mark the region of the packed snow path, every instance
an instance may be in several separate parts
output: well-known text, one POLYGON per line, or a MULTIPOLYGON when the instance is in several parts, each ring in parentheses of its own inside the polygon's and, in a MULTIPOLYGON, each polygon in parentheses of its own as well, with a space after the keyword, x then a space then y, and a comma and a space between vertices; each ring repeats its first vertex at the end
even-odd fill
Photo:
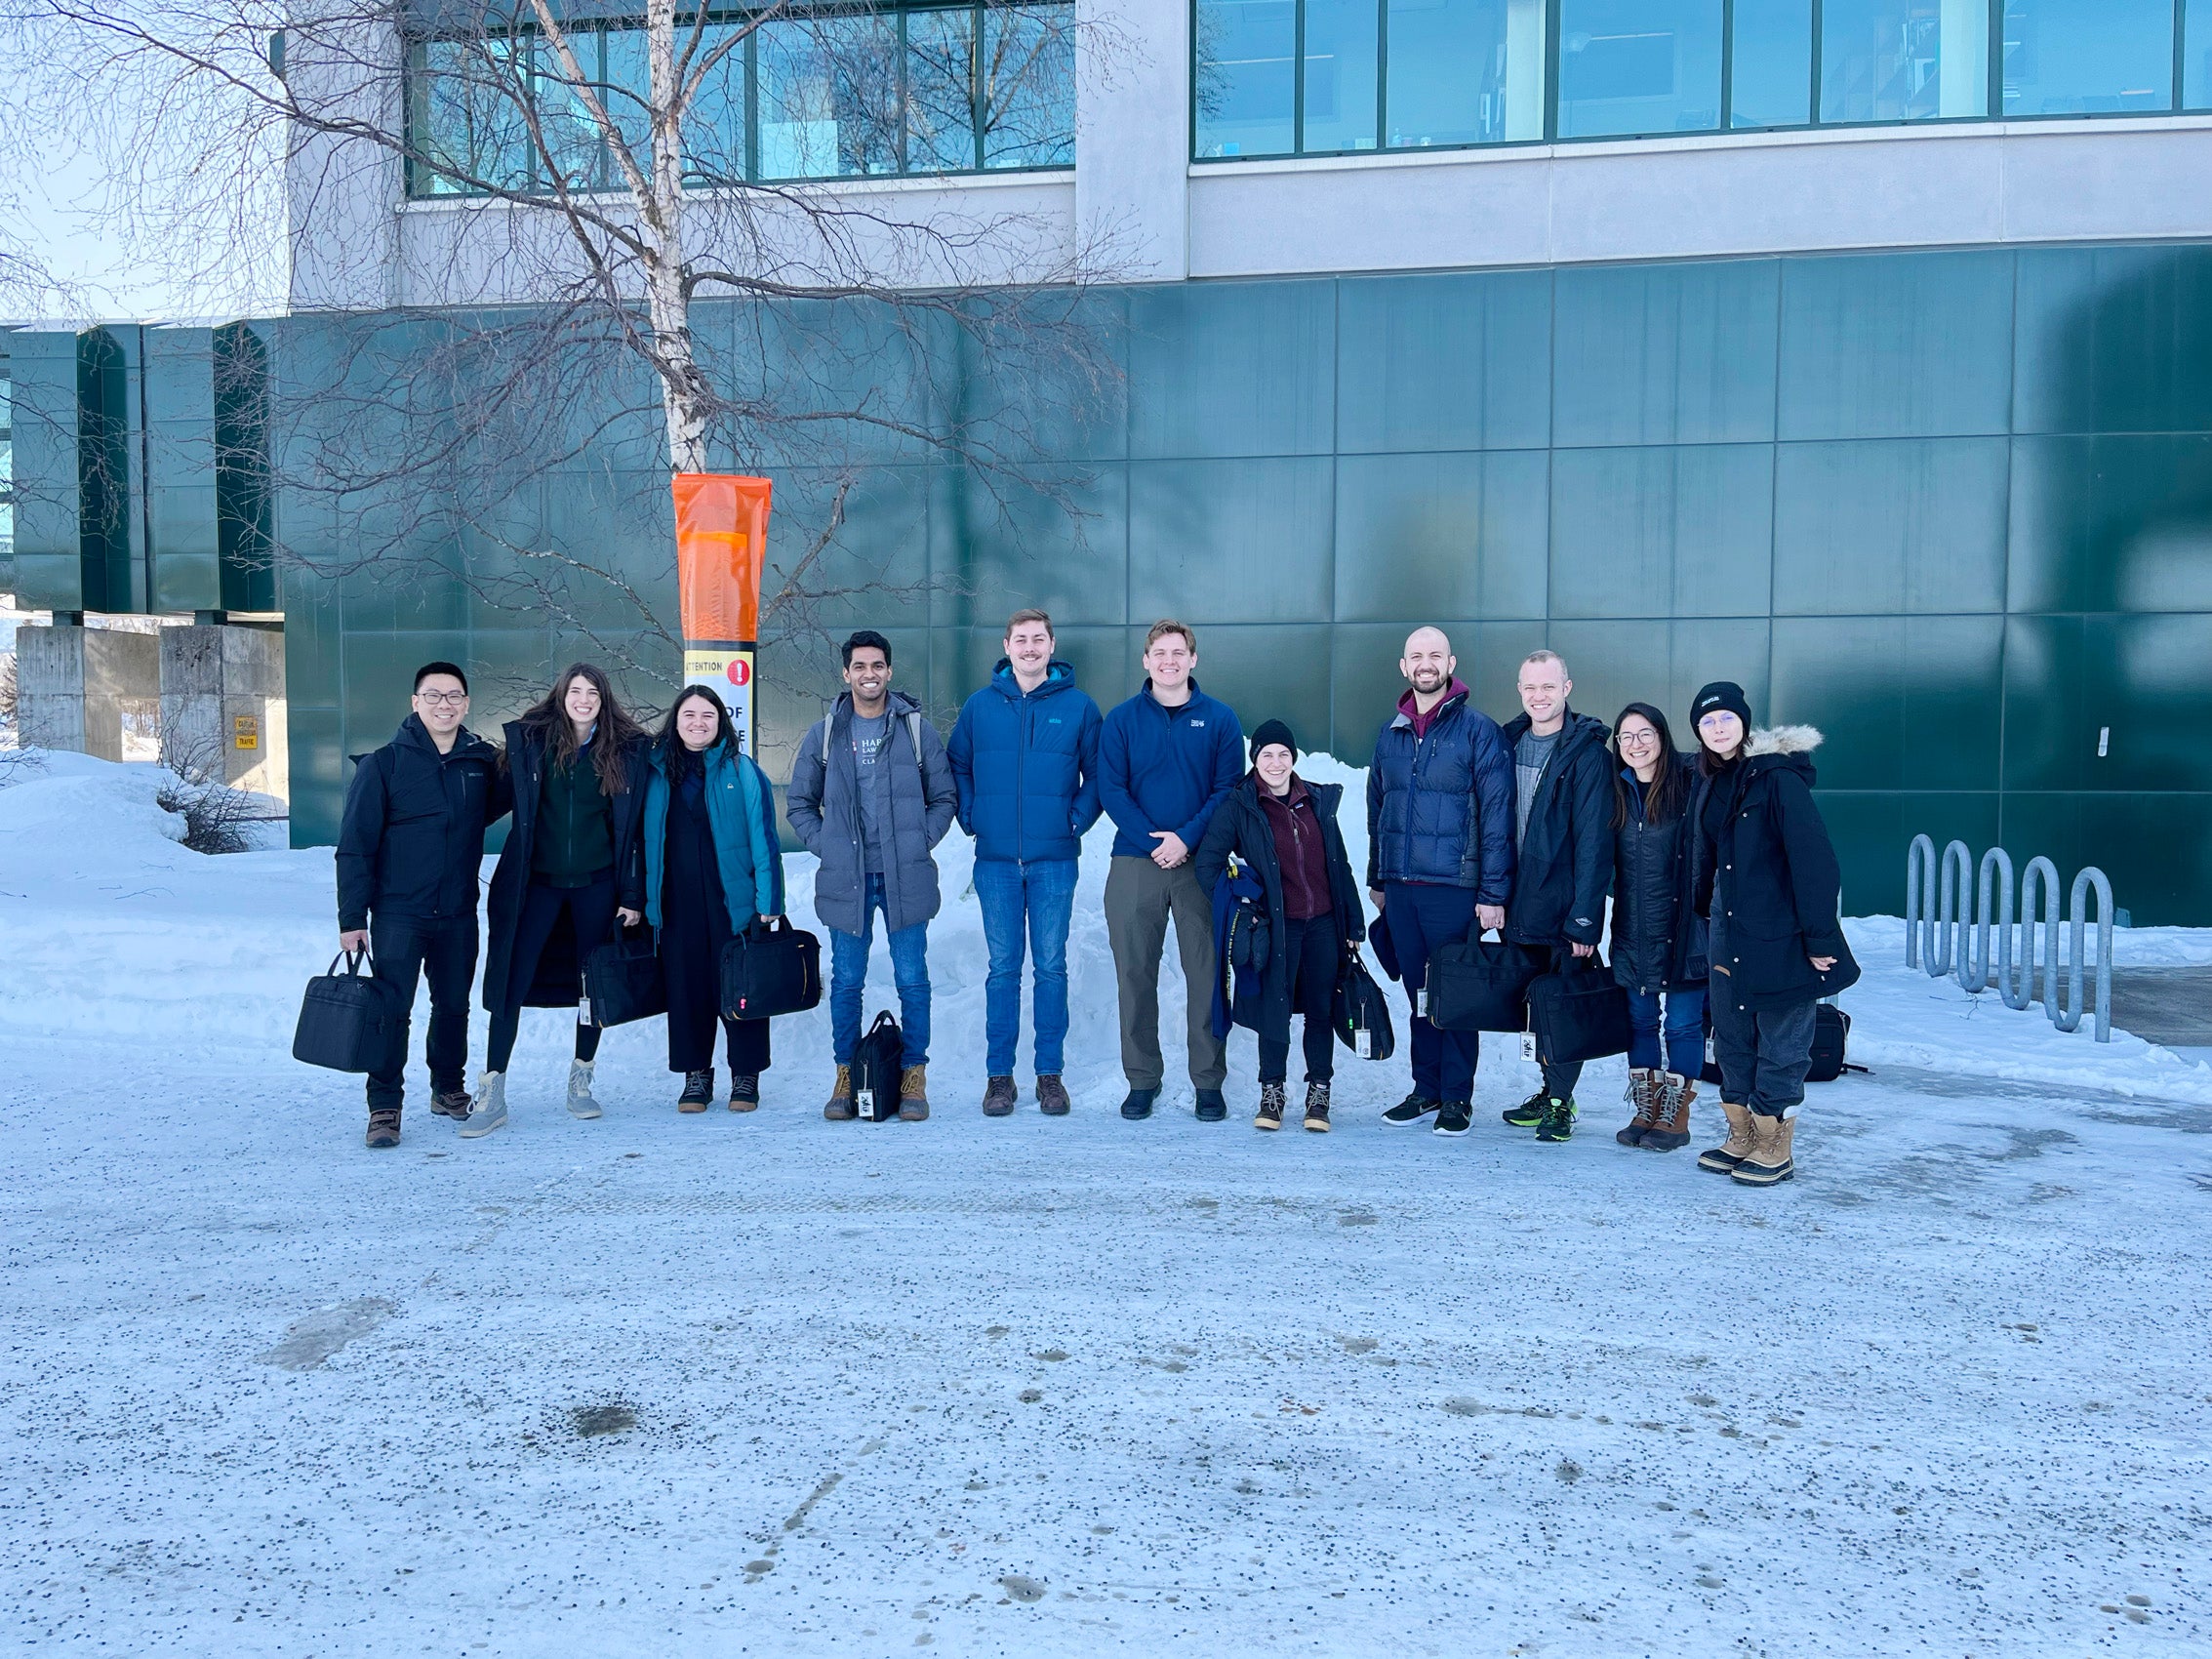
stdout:
POLYGON ((1232 1049, 1232 1119, 1203 1126, 1172 1086, 1155 1120, 1123 1123, 1097 963, 1078 951, 1076 1114, 983 1120, 970 983, 947 993, 928 1124, 824 1124, 819 1042, 796 1021, 756 1114, 678 1117, 655 1031, 609 1036, 596 1123, 561 1112, 558 1017, 534 1015, 514 1071, 512 1126, 470 1144, 414 1104, 397 1153, 364 1152, 358 1081, 294 1067, 253 1001, 252 973, 295 988, 327 932, 327 853, 186 863, 119 869, 45 909, 0 896, 0 1220, 8 1294, 1 1343, 0 1602, 15 1650, 226 1655, 1219 1654, 2054 1654, 2207 1649, 2208 1313, 2202 1239, 2212 1215, 2212 1088, 2141 1047, 2093 1059, 2122 1087, 1991 1079, 1969 1035, 2038 1052, 2049 1029, 1882 968, 1860 1005, 1909 1059, 1815 1091, 1798 1137, 1801 1180, 1757 1193, 1694 1170, 1691 1150, 1663 1156, 1615 1147, 1619 1064, 1590 1068, 1579 1139, 1548 1148, 1497 1122, 1529 1074, 1509 1054, 1485 1061, 1474 1134, 1456 1143, 1381 1124, 1404 1068, 1342 1062, 1337 1133, 1254 1132, 1249 1037, 1232 1049), (150 1024, 105 1042, 50 987, 72 932, 82 964, 150 1024), (198 924, 214 879, 239 882, 237 937, 198 924))

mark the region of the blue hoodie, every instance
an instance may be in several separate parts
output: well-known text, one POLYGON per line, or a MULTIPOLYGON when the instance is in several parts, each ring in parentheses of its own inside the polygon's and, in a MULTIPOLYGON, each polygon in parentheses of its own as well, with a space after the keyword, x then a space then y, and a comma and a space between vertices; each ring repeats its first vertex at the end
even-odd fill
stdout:
POLYGON ((1189 699, 1182 708, 1165 708, 1152 698, 1150 684, 1106 715, 1100 741, 1101 799, 1116 827, 1112 855, 1149 858, 1157 847, 1153 831, 1174 831, 1194 854, 1214 811, 1244 772, 1243 738, 1237 717, 1227 705, 1206 696, 1192 678, 1189 699))
POLYGON ((1001 658, 990 682, 968 699, 945 746, 957 791, 959 823, 976 839, 978 859, 1005 862, 1072 861, 1080 855, 1080 837, 1100 817, 1099 749, 1102 718, 1095 702, 1075 686, 1072 666, 1056 658, 1038 689, 1024 695, 1007 659, 1001 658))

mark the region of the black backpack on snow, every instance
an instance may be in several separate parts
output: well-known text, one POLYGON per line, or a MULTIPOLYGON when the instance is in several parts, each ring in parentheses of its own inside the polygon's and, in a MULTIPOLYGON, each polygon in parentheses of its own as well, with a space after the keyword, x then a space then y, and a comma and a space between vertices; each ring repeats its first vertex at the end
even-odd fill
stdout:
POLYGON ((898 1116, 903 1077, 903 1034, 895 1017, 887 1010, 881 1012, 856 1048, 850 1065, 850 1082, 856 1114, 862 1120, 882 1121, 898 1116))

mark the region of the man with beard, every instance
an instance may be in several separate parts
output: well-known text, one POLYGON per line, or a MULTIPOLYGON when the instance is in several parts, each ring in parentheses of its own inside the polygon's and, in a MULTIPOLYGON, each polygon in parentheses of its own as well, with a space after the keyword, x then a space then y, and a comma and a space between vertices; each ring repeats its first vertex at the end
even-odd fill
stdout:
POLYGON ((1446 635, 1434 627, 1423 627, 1408 636, 1399 666, 1409 687, 1378 737, 1368 785, 1369 896, 1381 910, 1414 1007, 1410 1039, 1413 1092, 1384 1113, 1385 1123, 1411 1127, 1435 1113, 1434 1134, 1457 1137, 1468 1133, 1479 1038, 1476 1032, 1439 1032, 1426 1016, 1423 991, 1428 958, 1440 947, 1464 941, 1472 929, 1502 928, 1513 874, 1513 761, 1496 722, 1471 705, 1446 635))

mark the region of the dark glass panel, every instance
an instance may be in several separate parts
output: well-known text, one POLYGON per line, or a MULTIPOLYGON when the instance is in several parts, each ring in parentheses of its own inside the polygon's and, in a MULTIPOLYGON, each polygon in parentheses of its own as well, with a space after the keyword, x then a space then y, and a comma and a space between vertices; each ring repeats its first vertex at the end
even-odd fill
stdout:
POLYGON ((1733 48, 1730 126, 1738 128, 1783 127, 1806 124, 1810 119, 1812 0, 1735 0, 1733 15, 1733 48))
POLYGON ((910 172, 969 171, 977 166, 975 132, 975 10, 963 6, 957 9, 910 12, 906 17, 905 169, 910 172))
POLYGON ((1198 0, 1194 17, 1196 154, 1205 157, 1287 154, 1294 149, 1296 20, 1294 0, 1198 0))
POLYGON ((2174 0, 2005 0, 2003 15, 2002 79, 2003 114, 2017 116, 2164 111, 2173 107, 2174 0))
POLYGON ((410 79, 411 141, 418 157, 411 171, 411 187, 417 195, 464 194, 487 188, 519 189, 527 187, 535 172, 526 112, 528 58, 510 39, 493 38, 475 41, 431 41, 416 47, 410 79))
POLYGON ((1557 134, 1563 138, 1712 130, 1719 126, 1722 7, 1719 0, 1560 0, 1557 134))
MULTIPOLYGON (((746 46, 742 28, 732 25, 709 25, 702 34, 693 62, 695 72, 700 61, 710 60, 695 95, 684 132, 684 163, 687 180, 704 184, 746 178, 748 126, 746 83, 746 46)), ((614 55, 614 41, 610 37, 610 61, 614 55)))
POLYGON ((897 19, 885 15, 813 18, 764 24, 757 35, 760 176, 767 180, 891 174, 899 169, 899 50, 897 19))
POLYGON ((1387 0, 1387 143, 1391 147, 1415 147, 1541 139, 1544 133, 1544 0, 1387 0))

